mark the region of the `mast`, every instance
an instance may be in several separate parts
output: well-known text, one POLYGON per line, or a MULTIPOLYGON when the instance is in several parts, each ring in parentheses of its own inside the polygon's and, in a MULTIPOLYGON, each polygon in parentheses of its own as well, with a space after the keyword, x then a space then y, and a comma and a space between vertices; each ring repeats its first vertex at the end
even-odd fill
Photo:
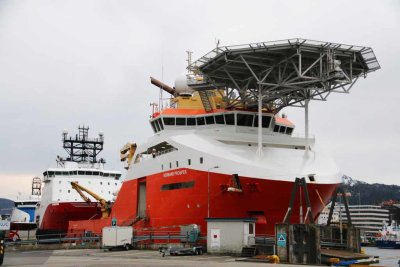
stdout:
POLYGON ((98 154, 103 150, 104 138, 103 133, 99 133, 97 138, 88 138, 89 127, 82 126, 78 126, 79 133, 75 135, 75 137, 68 136, 68 132, 65 130, 62 135, 63 148, 66 150, 69 156, 64 160, 67 161, 76 162, 101 163, 105 163, 105 160, 101 158, 99 161, 97 158, 98 154))

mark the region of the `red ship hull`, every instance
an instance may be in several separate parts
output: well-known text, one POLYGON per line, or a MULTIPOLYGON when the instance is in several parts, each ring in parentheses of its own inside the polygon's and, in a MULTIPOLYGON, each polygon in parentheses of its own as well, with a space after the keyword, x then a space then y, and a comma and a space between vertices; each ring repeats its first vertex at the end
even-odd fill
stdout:
POLYGON ((97 219, 101 218, 101 212, 100 208, 97 203, 73 202, 62 202, 64 203, 49 204, 45 211, 43 219, 40 226, 37 230, 36 234, 39 239, 52 238, 62 236, 66 234, 68 230, 68 225, 69 221, 74 220, 90 220, 97 219))
MULTIPOLYGON (((188 169, 179 169, 171 171, 164 172, 137 179, 124 181, 112 210, 110 218, 106 219, 93 220, 69 221, 69 232, 80 232, 86 230, 101 234, 102 227, 111 225, 111 218, 117 219, 117 225, 132 225, 138 229, 176 229, 180 225, 195 224, 200 225, 201 231, 204 235, 207 231, 205 218, 209 217, 220 218, 242 218, 257 217, 256 234, 274 234, 275 223, 282 222, 287 211, 294 182, 281 181, 268 179, 259 179, 247 177, 240 177, 242 192, 230 192, 226 189, 233 184, 232 176, 224 174, 212 173, 188 169), (141 183, 146 185, 146 211, 145 209, 146 219, 136 222, 135 218, 140 214, 138 210, 140 194, 139 188, 141 183), (169 186, 170 184, 186 183, 186 188, 179 188, 175 185, 169 186), (210 192, 208 195, 208 180, 210 180, 210 192)), ((326 184, 308 183, 308 188, 311 204, 311 209, 315 219, 328 201, 338 184, 326 184)), ((299 222, 299 195, 297 194, 292 215, 292 222, 299 222)), ((303 217, 306 210, 304 203, 303 217)), ((301 202, 306 203, 304 197, 301 202)))

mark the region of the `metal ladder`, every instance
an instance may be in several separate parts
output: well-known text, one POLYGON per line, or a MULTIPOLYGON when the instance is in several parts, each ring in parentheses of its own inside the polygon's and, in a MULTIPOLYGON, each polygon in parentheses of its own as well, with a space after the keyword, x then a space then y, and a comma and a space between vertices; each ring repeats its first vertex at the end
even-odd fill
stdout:
POLYGON ((198 91, 200 97, 204 108, 206 112, 212 111, 212 106, 210 101, 209 96, 207 91, 198 91))

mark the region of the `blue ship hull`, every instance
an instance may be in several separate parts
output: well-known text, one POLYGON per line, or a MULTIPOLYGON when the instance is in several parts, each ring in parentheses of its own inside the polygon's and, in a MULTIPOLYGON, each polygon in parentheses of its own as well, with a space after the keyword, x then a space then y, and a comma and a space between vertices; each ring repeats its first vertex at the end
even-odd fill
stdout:
POLYGON ((383 240, 377 240, 376 242, 376 246, 379 248, 385 248, 396 249, 400 249, 400 241, 383 240))

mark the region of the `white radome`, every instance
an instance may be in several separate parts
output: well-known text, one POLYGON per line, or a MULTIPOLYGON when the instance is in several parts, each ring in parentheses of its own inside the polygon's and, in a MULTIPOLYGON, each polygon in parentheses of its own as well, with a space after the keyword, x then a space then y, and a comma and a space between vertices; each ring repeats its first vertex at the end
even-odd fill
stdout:
POLYGON ((178 76, 175 81, 175 88, 176 92, 180 95, 181 94, 191 94, 195 91, 186 84, 188 84, 187 79, 188 79, 186 74, 182 74, 178 76))

